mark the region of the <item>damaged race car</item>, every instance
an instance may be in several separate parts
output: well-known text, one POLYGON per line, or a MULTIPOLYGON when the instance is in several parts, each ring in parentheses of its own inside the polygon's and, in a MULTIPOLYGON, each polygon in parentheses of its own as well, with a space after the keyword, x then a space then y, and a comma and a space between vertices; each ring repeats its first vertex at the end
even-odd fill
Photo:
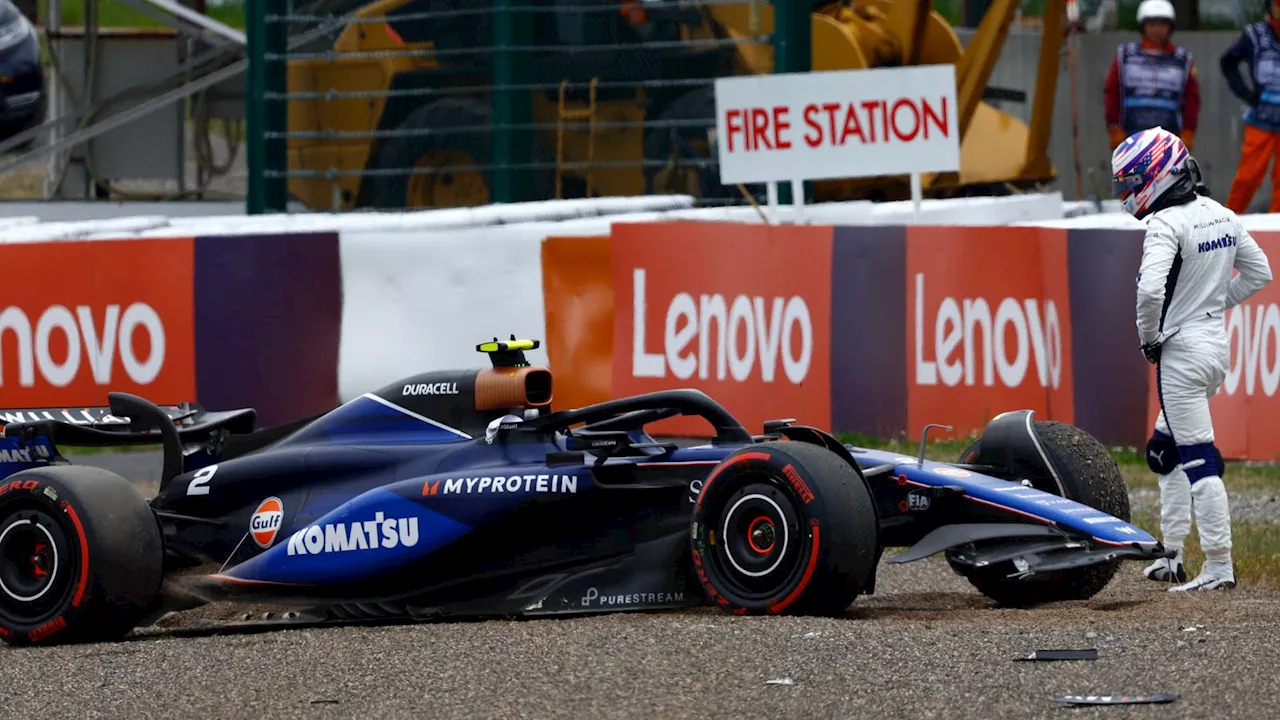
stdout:
POLYGON ((108 407, 70 413, 7 412, 0 444, 0 638, 15 645, 116 640, 170 612, 225 602, 301 607, 318 622, 573 614, 716 605, 733 614, 840 614, 861 594, 872 594, 885 547, 908 548, 888 561, 903 564, 944 552, 950 567, 999 604, 1022 606, 1091 597, 1108 585, 1122 561, 1171 556, 1153 536, 1130 524, 1126 486, 1106 448, 1075 426, 1034 420, 1031 410, 1001 413, 955 464, 924 459, 926 428, 918 457, 848 446, 822 430, 777 419, 753 434, 708 395, 691 389, 657 392, 553 411, 553 373, 529 364, 524 354, 537 340, 482 342, 492 367, 424 373, 357 397, 320 416, 257 430, 255 410, 207 411, 197 405, 161 407, 134 395, 110 392, 108 407), (127 479, 102 469, 70 465, 58 445, 162 445, 159 489, 149 500, 127 479), (703 418, 714 436, 700 444, 656 439, 645 427, 678 415, 703 418))

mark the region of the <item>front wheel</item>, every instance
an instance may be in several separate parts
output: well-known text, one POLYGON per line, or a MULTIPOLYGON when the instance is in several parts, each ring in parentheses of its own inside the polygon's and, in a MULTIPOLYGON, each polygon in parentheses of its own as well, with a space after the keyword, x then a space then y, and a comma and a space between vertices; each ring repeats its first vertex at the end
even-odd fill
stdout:
MULTIPOLYGON (((1114 459, 1103 444, 1078 427, 1055 421, 1035 421, 1034 431, 1049 460, 1058 471, 1059 479, 1039 478, 1032 482, 1037 489, 1076 501, 1128 522, 1131 512, 1127 486, 1114 459)), ((1002 606, 1022 607, 1052 602, 1089 599, 1106 587, 1119 570, 1122 560, 1112 560, 1082 568, 1058 571, 1044 577, 1019 580, 1006 578, 1015 570, 1012 562, 1004 562, 992 567, 975 569, 951 563, 953 570, 965 577, 976 589, 1002 606)), ((976 452, 976 447, 966 451, 965 458, 976 452)))
POLYGON ((27 470, 0 480, 0 638, 13 646, 115 640, 129 633, 154 607, 163 578, 163 545, 159 524, 143 497, 122 477, 98 468, 62 466, 27 470))
POLYGON ((715 603, 736 614, 839 614, 871 585, 880 554, 877 517, 871 495, 860 473, 843 459, 823 447, 796 441, 778 441, 749 446, 730 455, 709 475, 697 499, 692 522, 692 558, 695 572, 706 594, 715 603))

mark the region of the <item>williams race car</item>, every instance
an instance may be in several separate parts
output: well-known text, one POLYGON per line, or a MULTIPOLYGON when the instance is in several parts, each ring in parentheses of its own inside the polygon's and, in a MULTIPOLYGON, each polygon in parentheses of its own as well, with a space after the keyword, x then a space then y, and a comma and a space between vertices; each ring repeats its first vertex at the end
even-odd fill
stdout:
POLYGON ((713 399, 694 389, 656 392, 553 412, 553 374, 528 363, 523 353, 539 343, 514 339, 480 344, 493 367, 420 374, 353 399, 318 417, 257 430, 255 410, 208 411, 194 404, 160 407, 132 394, 109 393, 109 407, 56 413, 7 412, 0 442, 0 637, 14 645, 114 640, 168 613, 219 601, 306 607, 324 621, 551 615, 715 605, 735 614, 840 614, 861 594, 874 593, 877 567, 886 547, 908 548, 888 562, 906 563, 944 552, 950 567, 999 604, 1020 606, 1091 597, 1105 587, 1123 561, 1171 556, 1151 535, 1129 523, 1128 494, 1114 461, 1100 443, 1072 425, 1038 421, 1026 410, 999 414, 956 464, 924 459, 927 428, 917 457, 844 445, 828 433, 787 420, 770 421, 755 436, 713 399), (101 469, 69 465, 57 445, 122 445, 160 443, 164 462, 157 493, 148 501, 127 479, 101 469), (658 440, 645 427, 678 415, 701 417, 715 435, 702 445, 658 440))

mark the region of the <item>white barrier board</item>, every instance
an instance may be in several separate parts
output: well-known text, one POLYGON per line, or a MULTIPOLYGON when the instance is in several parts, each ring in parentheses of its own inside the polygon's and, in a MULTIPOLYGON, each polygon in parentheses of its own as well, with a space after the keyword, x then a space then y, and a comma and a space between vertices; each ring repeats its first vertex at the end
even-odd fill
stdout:
MULTIPOLYGON (((542 239, 554 235, 601 235, 609 233, 609 217, 559 222, 548 222, 431 232, 419 230, 342 231, 339 238, 343 288, 342 328, 339 355, 339 395, 342 402, 407 376, 432 370, 486 366, 488 359, 474 349, 476 345, 495 336, 546 339, 541 260, 542 239)), ((533 364, 549 365, 544 346, 525 354, 533 364)))

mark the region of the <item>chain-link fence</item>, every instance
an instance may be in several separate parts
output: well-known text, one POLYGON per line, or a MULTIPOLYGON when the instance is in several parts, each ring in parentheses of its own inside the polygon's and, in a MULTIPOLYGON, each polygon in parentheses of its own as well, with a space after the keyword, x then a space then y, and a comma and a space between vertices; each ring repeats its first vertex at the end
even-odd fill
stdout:
POLYGON ((449 0, 382 0, 366 3, 318 3, 309 10, 286 0, 249 3, 250 212, 281 210, 289 199, 315 210, 453 207, 544 199, 677 193, 693 195, 705 203, 743 203, 747 193, 763 190, 720 185, 715 160, 714 79, 725 75, 808 70, 811 0, 449 0))

